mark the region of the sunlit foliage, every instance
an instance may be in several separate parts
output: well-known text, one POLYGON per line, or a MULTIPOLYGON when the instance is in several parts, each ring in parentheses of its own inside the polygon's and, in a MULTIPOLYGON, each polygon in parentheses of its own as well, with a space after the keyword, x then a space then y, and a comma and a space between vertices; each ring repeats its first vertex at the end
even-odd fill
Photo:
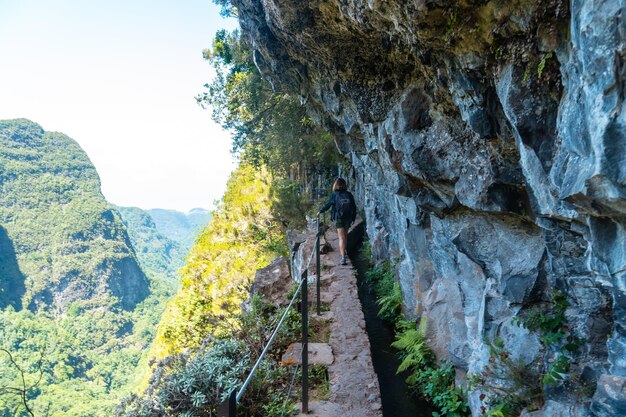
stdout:
POLYGON ((214 66, 217 76, 212 83, 206 85, 206 91, 197 97, 200 104, 212 107, 214 120, 233 133, 232 151, 244 161, 254 166, 267 168, 273 176, 271 191, 274 202, 272 208, 274 215, 283 225, 291 227, 303 227, 305 215, 311 208, 315 199, 328 192, 331 180, 341 159, 331 135, 314 124, 307 114, 298 97, 274 89, 262 76, 253 62, 251 48, 238 31, 231 32, 219 31, 216 35, 212 48, 205 51, 204 55, 214 66))
POLYGON ((170 304, 160 326, 155 353, 159 356, 180 351, 185 348, 197 346, 209 335, 229 333, 236 324, 231 316, 238 311, 243 300, 247 298, 247 288, 256 270, 265 266, 279 254, 285 252, 285 240, 282 231, 271 215, 271 202, 269 194, 271 175, 265 170, 258 170, 248 164, 242 163, 228 181, 227 190, 219 207, 214 213, 211 223, 200 235, 182 271, 182 289, 170 304))
MULTIPOLYGON (((36 416, 110 416, 118 398, 134 386, 138 364, 147 362, 145 354, 155 335, 155 329, 167 299, 175 289, 175 281, 158 274, 158 256, 143 259, 144 264, 156 266, 144 275, 137 264, 142 262, 143 251, 137 255, 130 244, 129 235, 117 212, 103 199, 96 170, 78 144, 63 134, 46 132, 33 122, 22 120, 0 121, 0 348, 5 350, 0 356, 0 416, 30 415, 20 399, 11 388, 22 387, 29 407, 36 416), (123 297, 134 300, 124 304, 123 297)), ((166 249, 157 245, 154 250, 166 249)))

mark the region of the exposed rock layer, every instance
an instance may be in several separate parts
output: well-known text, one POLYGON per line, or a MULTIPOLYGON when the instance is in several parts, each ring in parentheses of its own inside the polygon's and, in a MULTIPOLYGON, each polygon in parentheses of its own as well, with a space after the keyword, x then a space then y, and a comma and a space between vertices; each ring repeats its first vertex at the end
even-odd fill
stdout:
MULTIPOLYGON (((585 344, 573 367, 597 388, 590 406, 569 407, 576 399, 559 390, 546 390, 546 408, 531 415, 616 415, 626 413, 623 387, 626 379, 626 112, 624 107, 626 67, 624 63, 626 27, 623 0, 513 1, 237 0, 241 26, 254 48, 257 66, 275 86, 299 94, 315 119, 335 133, 338 146, 351 163, 351 180, 366 215, 373 256, 396 259, 408 314, 427 314, 437 355, 451 359, 462 374, 480 372, 489 356, 484 341, 502 336, 510 353, 530 363, 545 355, 537 336, 512 324, 512 320, 533 306, 546 301, 554 287, 568 294, 568 320, 585 344)), ((474 415, 481 414, 478 390, 469 396, 474 415)))

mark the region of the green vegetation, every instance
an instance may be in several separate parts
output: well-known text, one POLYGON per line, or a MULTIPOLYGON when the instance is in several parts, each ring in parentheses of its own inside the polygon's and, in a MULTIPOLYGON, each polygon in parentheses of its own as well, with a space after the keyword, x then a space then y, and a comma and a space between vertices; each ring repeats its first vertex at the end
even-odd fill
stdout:
MULTIPOLYGON (((127 310, 131 310, 148 295, 149 282, 138 266, 125 229, 118 215, 107 203, 100 192, 100 182, 96 171, 86 155, 73 140, 60 133, 44 132, 37 124, 23 120, 0 121, 0 145, 3 150, 0 154, 0 224, 4 227, 14 249, 19 270, 25 279, 24 289, 19 306, 33 310, 53 310, 60 314, 66 313, 70 302, 97 297, 110 298, 127 310)), ((5 283, 0 282, 4 295, 9 292, 5 283)), ((0 300, 0 306, 7 306, 8 299, 0 300)))
POLYGON ((171 285, 172 291, 176 288, 178 269, 184 266, 184 258, 188 253, 179 242, 173 240, 160 233, 155 222, 149 213, 138 208, 116 207, 128 232, 132 246, 136 253, 143 271, 155 275, 162 275, 166 282, 171 285))
POLYGON ((500 417, 517 416, 524 407, 530 410, 539 408, 543 402, 543 394, 540 380, 539 371, 536 366, 529 366, 519 359, 513 359, 505 349, 504 343, 501 338, 496 338, 492 343, 488 343, 490 354, 488 364, 480 374, 472 376, 470 380, 470 385, 480 389, 483 393, 481 397, 483 414, 490 416, 496 416, 500 417))
POLYGON ((574 378, 570 369, 572 359, 579 349, 581 342, 571 331, 565 313, 569 305, 566 294, 554 289, 549 302, 536 305, 515 319, 515 323, 539 334, 543 350, 543 361, 536 361, 531 367, 520 360, 512 359, 502 340, 497 338, 489 344, 490 354, 489 363, 481 373, 472 376, 471 383, 485 392, 481 399, 486 414, 501 417, 517 416, 524 409, 533 410, 542 407, 544 399, 544 389, 550 386, 566 386, 569 392, 578 392, 583 394, 589 389, 576 378, 574 378))
MULTIPOLYGON (((373 289, 376 295, 379 308, 378 313, 379 317, 395 325, 396 329, 395 341, 391 346, 398 350, 398 354, 402 360, 396 372, 406 374, 406 382, 413 389, 416 396, 423 397, 430 401, 439 411, 432 414, 436 417, 464 417, 470 415, 465 391, 455 386, 455 370, 452 364, 446 361, 437 362, 436 358, 426 341, 426 316, 422 316, 419 325, 414 321, 405 319, 402 309, 402 294, 400 285, 396 280, 391 261, 386 261, 377 266, 373 266, 365 275, 365 279, 373 285, 373 289)), ((370 262, 370 250, 369 243, 365 242, 360 254, 366 261, 370 262)))
MULTIPOLYGON (((175 280, 166 277, 164 252, 168 251, 164 241, 157 241, 153 252, 133 249, 131 243, 137 236, 129 235, 118 214, 101 195, 98 175, 87 156, 73 140, 62 134, 46 132, 33 122, 22 120, 0 121, 0 309, 0 416, 110 416, 120 397, 136 384, 138 366, 148 368, 145 353, 155 335, 155 329, 167 299, 173 292, 175 280), (147 266, 143 271, 138 264, 147 266)), ((154 232, 145 228, 146 236, 154 232)))
MULTIPOLYGON (((231 334, 216 338, 208 337, 201 346, 164 358, 157 363, 149 385, 143 395, 134 394, 121 403, 117 411, 118 416, 133 417, 140 416, 144 417, 168 415, 195 416, 213 416, 220 402, 234 389, 240 388, 252 365, 258 358, 282 310, 265 302, 257 296, 252 299, 249 310, 240 312, 231 318, 242 325, 231 334)), ((292 308, 284 325, 280 331, 271 350, 248 387, 238 406, 240 414, 248 416, 278 417, 293 407, 287 396, 286 388, 291 377, 289 368, 280 363, 280 353, 284 352, 290 342, 299 338, 300 315, 292 308)), ((314 376, 322 373, 318 371, 314 376)))
POLYGON ((214 119, 233 132, 233 150, 240 158, 240 165, 229 180, 226 193, 210 224, 200 235, 182 272, 182 289, 169 306, 160 326, 158 340, 153 352, 159 357, 193 347, 200 346, 205 338, 231 332, 237 325, 232 318, 247 295, 247 288, 257 268, 267 265, 275 256, 286 253, 284 233, 286 227, 297 227, 305 224, 305 214, 315 205, 308 187, 308 178, 332 171, 340 158, 330 135, 314 127, 296 98, 273 90, 254 67, 250 46, 235 32, 220 31, 216 35, 212 49, 205 51, 205 56, 217 70, 217 78, 198 99, 199 104, 212 106, 214 119))
POLYGON ((400 319, 402 314, 402 292, 399 284, 395 279, 395 275, 392 269, 391 263, 387 261, 367 271, 365 275, 366 280, 372 282, 374 286, 374 290, 377 296, 377 302, 380 308, 378 312, 379 317, 389 322, 394 323, 400 319))
MULTIPOLYGON (((34 313, 27 310, 17 312, 10 308, 0 312, 0 346, 12 353, 15 362, 19 368, 12 364, 7 355, 0 356, 0 387, 13 387, 20 378, 20 369, 24 371, 28 387, 35 386, 27 392, 27 398, 35 415, 43 415, 58 416, 110 416, 121 394, 134 384, 136 367, 142 358, 144 349, 149 345, 153 335, 154 317, 146 318, 117 309, 113 306, 99 306, 95 310, 83 303, 74 303, 66 318, 58 319, 45 312, 34 313)), ((0 415, 8 415, 21 404, 21 399, 12 395, 1 395, 0 400, 0 415)))
POLYGON ((470 415, 465 392, 455 386, 455 371, 453 365, 446 361, 437 362, 434 355, 428 346, 425 339, 426 325, 426 317, 423 316, 418 327, 414 321, 399 320, 397 326, 396 341, 391 345, 398 350, 402 361, 398 369, 399 373, 404 372, 408 373, 407 383, 415 389, 417 393, 432 402, 440 411, 433 416, 461 417, 470 415))
POLYGON ((280 254, 285 253, 286 247, 282 230, 271 214, 271 201, 269 196, 270 178, 269 173, 257 170, 243 162, 229 180, 226 193, 211 222, 200 235, 188 259, 188 263, 182 270, 181 290, 169 304, 159 327, 157 342, 152 352, 158 357, 182 351, 186 348, 201 346, 206 337, 222 334, 230 334, 237 324, 233 317, 238 313, 241 303, 247 298, 249 285, 257 269, 265 266, 280 254))
POLYGON ((537 74, 538 78, 541 78, 546 65, 549 60, 553 57, 553 53, 552 52, 548 52, 548 53, 544 55, 542 59, 540 61, 537 67, 537 74))
POLYGON ((552 354, 551 365, 546 369, 542 379, 543 384, 552 385, 559 385, 569 378, 570 357, 578 351, 581 341, 572 332, 566 318, 565 313, 569 305, 566 294, 561 291, 553 290, 550 301, 546 309, 537 308, 531 309, 523 319, 516 322, 531 331, 539 332, 542 345, 552 354))
POLYGON ((324 195, 330 193, 330 180, 341 160, 331 135, 315 126, 297 97, 274 90, 258 71, 253 62, 251 49, 246 40, 237 32, 218 31, 212 48, 204 52, 205 56, 213 65, 217 73, 216 81, 206 85, 207 90, 196 98, 200 104, 211 106, 214 120, 233 133, 233 153, 238 154, 242 161, 258 169, 267 169, 272 177, 271 186, 272 214, 276 220, 286 227, 297 228, 305 226, 305 213, 320 205, 315 201, 321 191, 324 195), (314 180, 326 184, 323 190, 313 190, 311 184, 314 180))
POLYGON ((182 213, 174 210, 158 209, 151 209, 147 211, 154 223, 159 234, 180 245, 181 250, 185 255, 189 253, 200 231, 209 224, 211 217, 211 212, 203 209, 193 209, 187 213, 182 213))
MULTIPOLYGON (((297 98, 273 90, 254 66, 250 47, 238 32, 219 31, 210 50, 205 51, 205 56, 216 68, 217 78, 197 100, 202 105, 212 106, 214 119, 233 133, 233 153, 239 157, 241 163, 229 179, 226 192, 207 227, 200 233, 185 265, 181 270, 181 289, 169 304, 161 322, 151 354, 162 359, 156 366, 147 391, 142 396, 136 395, 124 404, 120 412, 127 416, 152 415, 150 409, 169 414, 168 407, 180 405, 183 415, 209 415, 227 390, 225 384, 219 394, 202 385, 195 391, 174 392, 172 386, 182 383, 197 386, 195 382, 179 382, 218 377, 194 372, 195 364, 204 360, 218 361, 210 352, 225 344, 238 347, 232 351, 230 369, 238 370, 231 380, 233 387, 242 381, 244 365, 252 363, 259 353, 271 327, 263 319, 272 308, 255 306, 251 313, 241 312, 241 304, 248 296, 248 288, 257 269, 265 266, 277 256, 287 252, 284 229, 304 226, 305 215, 319 205, 315 200, 319 191, 311 187, 312 180, 329 185, 322 193, 328 194, 331 176, 340 158, 330 135, 314 127, 297 98), (158 406, 151 402, 156 398, 165 399, 158 406)), ((280 347, 295 340, 298 318, 290 315, 284 341, 280 335, 276 343, 276 350, 248 390, 243 405, 246 415, 278 416, 282 413, 286 399, 274 390, 285 384, 285 368, 276 367, 280 347)), ((225 15, 237 12, 226 2, 221 2, 225 15)), ((216 369, 207 363, 207 369, 216 369)))

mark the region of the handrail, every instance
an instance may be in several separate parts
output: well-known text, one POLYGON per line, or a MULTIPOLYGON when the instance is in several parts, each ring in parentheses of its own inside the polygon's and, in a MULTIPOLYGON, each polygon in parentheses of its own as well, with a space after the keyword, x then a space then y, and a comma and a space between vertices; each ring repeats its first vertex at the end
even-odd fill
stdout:
POLYGON ((244 383, 238 392, 236 396, 236 400, 239 401, 245 390, 249 384, 256 371, 260 365, 263 359, 281 327, 290 309, 294 303, 296 298, 298 295, 304 281, 302 278, 290 303, 285 309, 281 318, 273 333, 267 343, 265 347, 244 383))
MULTIPOLYGON (((262 352, 250 372, 240 389, 231 391, 226 399, 222 402, 218 408, 218 417, 236 417, 236 407, 245 390, 250 383, 265 356, 271 346, 300 292, 302 292, 302 306, 301 306, 302 318, 302 413, 308 413, 308 294, 308 271, 314 254, 316 254, 317 290, 317 314, 320 315, 320 240, 321 236, 320 217, 318 213, 317 220, 317 228, 315 246, 310 255, 302 274, 297 288, 289 304, 284 310, 280 319, 262 352), (302 284, 307 281, 304 288, 302 284)), ((293 273, 293 263, 291 263, 291 269, 293 273)))

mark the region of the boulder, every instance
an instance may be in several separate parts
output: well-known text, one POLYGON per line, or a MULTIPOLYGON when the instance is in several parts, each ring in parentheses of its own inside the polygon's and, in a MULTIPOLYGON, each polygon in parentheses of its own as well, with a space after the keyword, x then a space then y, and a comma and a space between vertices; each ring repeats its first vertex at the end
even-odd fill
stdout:
POLYGON ((283 257, 279 257, 274 260, 267 267, 257 270, 255 276, 250 292, 251 296, 257 294, 261 295, 265 301, 277 306, 287 305, 290 302, 284 297, 293 283, 290 272, 288 260, 283 257))

